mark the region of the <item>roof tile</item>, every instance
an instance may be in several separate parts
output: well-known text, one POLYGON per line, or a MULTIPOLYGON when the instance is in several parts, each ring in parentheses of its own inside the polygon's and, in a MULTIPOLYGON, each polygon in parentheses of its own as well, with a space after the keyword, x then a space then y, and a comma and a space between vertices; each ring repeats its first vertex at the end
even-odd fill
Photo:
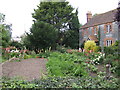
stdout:
POLYGON ((115 21, 115 17, 117 10, 118 9, 113 9, 115 10, 112 10, 108 12, 100 14, 97 15, 92 17, 86 24, 81 27, 82 28, 93 27, 91 26, 99 25, 104 23, 111 22, 115 21))

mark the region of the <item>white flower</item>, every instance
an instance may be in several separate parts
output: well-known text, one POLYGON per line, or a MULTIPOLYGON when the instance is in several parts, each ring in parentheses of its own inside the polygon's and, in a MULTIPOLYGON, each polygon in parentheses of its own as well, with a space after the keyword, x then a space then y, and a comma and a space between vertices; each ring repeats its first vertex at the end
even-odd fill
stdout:
POLYGON ((19 50, 14 51, 17 52, 19 52, 19 50))
POLYGON ((15 50, 11 50, 10 52, 15 52, 15 50))

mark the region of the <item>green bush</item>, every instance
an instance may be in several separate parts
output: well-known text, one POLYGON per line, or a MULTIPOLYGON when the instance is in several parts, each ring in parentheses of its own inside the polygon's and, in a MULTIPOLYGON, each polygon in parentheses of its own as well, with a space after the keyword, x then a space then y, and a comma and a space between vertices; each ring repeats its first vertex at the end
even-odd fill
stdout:
POLYGON ((117 76, 120 76, 120 61, 119 61, 117 66, 115 70, 117 76))
POLYGON ((38 80, 30 81, 30 82, 22 80, 12 79, 5 79, 1 80, 2 82, 2 87, 3 89, 12 88, 23 88, 21 89, 26 88, 33 88, 37 89, 46 88, 92 88, 90 89, 94 88, 96 89, 97 88, 106 88, 115 89, 119 89, 120 87, 119 88, 119 83, 117 79, 115 78, 110 79, 112 80, 105 80, 104 78, 98 77, 95 78, 94 76, 94 78, 90 77, 46 77, 48 78, 38 80))
POLYGON ((2 89, 8 89, 9 88, 14 89, 23 88, 21 89, 26 88, 34 88, 35 86, 35 84, 27 82, 28 81, 18 79, 16 78, 11 78, 13 79, 7 78, 5 78, 1 80, 2 82, 2 89))
POLYGON ((94 66, 96 65, 89 65, 88 67, 91 72, 97 73, 98 69, 98 68, 94 66))
POLYGON ((49 51, 45 51, 47 52, 42 52, 37 55, 38 56, 42 58, 46 58, 50 56, 51 52, 49 51))
POLYGON ((57 46, 56 49, 58 52, 65 53, 67 49, 68 48, 66 48, 63 46, 57 46))
POLYGON ((114 44, 108 47, 104 47, 104 51, 106 55, 113 54, 114 55, 118 55, 118 54, 120 50, 119 45, 118 47, 119 43, 117 40, 114 44))
POLYGON ((90 50, 97 51, 98 47, 97 47, 95 42, 93 41, 89 41, 91 40, 87 41, 86 40, 84 47, 85 50, 89 51, 90 50))
POLYGON ((85 69, 82 64, 83 61, 80 61, 82 59, 80 59, 75 56, 71 54, 65 53, 63 54, 58 52, 54 52, 50 54, 50 57, 48 57, 47 69, 50 76, 86 76, 87 74, 86 70, 85 69), (77 63, 74 62, 78 61, 77 63))
POLYGON ((18 58, 20 54, 20 53, 15 52, 11 52, 10 54, 9 52, 10 58, 14 57, 18 58))

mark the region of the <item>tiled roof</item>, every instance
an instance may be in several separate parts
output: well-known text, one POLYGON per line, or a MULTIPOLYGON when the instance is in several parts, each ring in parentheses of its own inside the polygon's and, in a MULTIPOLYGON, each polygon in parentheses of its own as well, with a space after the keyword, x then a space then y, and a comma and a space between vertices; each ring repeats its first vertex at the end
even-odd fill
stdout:
POLYGON ((97 37, 93 35, 91 35, 88 37, 90 40, 97 41, 98 41, 97 37))
POLYGON ((85 28, 97 25, 104 24, 104 23, 111 22, 115 21, 115 17, 117 10, 118 9, 113 9, 115 10, 112 10, 108 12, 100 14, 97 15, 92 17, 86 24, 81 27, 81 28, 85 28))

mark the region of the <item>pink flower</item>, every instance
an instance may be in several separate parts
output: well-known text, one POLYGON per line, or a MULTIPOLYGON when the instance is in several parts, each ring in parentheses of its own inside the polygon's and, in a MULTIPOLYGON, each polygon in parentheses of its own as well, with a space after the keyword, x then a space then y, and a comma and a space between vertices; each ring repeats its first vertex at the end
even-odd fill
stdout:
POLYGON ((89 56, 87 55, 89 54, 85 53, 86 56, 89 56))

